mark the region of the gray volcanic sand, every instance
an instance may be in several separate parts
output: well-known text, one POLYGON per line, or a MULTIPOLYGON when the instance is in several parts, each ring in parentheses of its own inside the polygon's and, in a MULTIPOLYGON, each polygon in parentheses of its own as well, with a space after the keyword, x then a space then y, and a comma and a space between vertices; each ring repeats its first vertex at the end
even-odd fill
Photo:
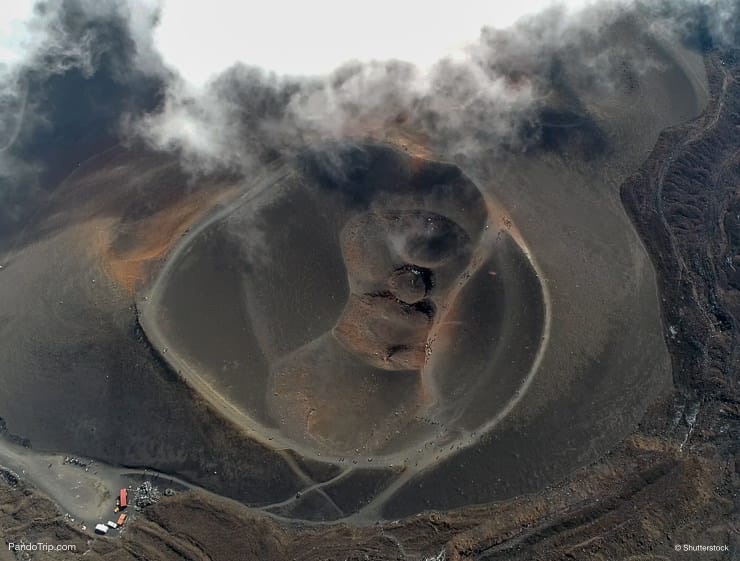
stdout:
MULTIPOLYGON (((444 325, 433 331, 446 351, 433 354, 421 387, 433 423, 442 418, 456 422, 457 432, 410 417, 408 440, 426 441, 431 433, 438 439, 409 455, 382 461, 404 471, 390 480, 363 454, 330 459, 341 467, 319 468, 318 446, 297 434, 287 437, 269 400, 272 364, 331 331, 344 309, 351 289, 339 241, 326 233, 349 218, 310 189, 301 189, 301 173, 274 178, 286 195, 257 204, 243 204, 226 218, 196 229, 172 255, 170 263, 185 264, 188 251, 192 252, 186 284, 165 282, 169 290, 183 291, 174 312, 189 321, 173 321, 143 302, 144 317, 180 341, 158 357, 137 327, 131 299, 110 282, 87 250, 90 240, 78 224, 90 218, 69 211, 81 205, 72 189, 62 189, 57 211, 64 218, 55 228, 34 230, 28 241, 3 252, 0 276, 0 412, 11 432, 30 439, 33 447, 101 458, 112 464, 150 466, 252 505, 273 505, 288 516, 327 519, 355 513, 357 523, 499 499, 537 490, 606 452, 629 430, 670 381, 652 265, 621 207, 617 187, 646 157, 660 130, 696 116, 706 102, 700 58, 677 46, 669 49, 658 40, 646 42, 659 65, 607 94, 577 91, 583 106, 603 133, 604 151, 591 153, 600 142, 571 142, 575 129, 563 140, 558 129, 546 130, 542 149, 504 157, 472 155, 454 161, 468 177, 509 215, 517 230, 502 238, 456 296, 450 323, 463 314, 468 325, 444 325), (506 327, 540 313, 536 300, 499 312, 497 282, 503 268, 495 259, 522 246, 528 248, 548 297, 550 320, 545 353, 535 357, 536 372, 514 401, 496 402, 518 384, 515 376, 502 382, 499 395, 493 374, 455 380, 454 353, 463 353, 471 372, 497 358, 485 340, 506 338, 506 327), (369 488, 349 483, 361 465, 379 475, 369 488), (310 488, 309 499, 324 502, 314 509, 293 508, 296 492, 310 488), (284 210, 303 206, 313 228, 294 225, 284 210), (191 330, 213 343, 183 348, 191 330), (480 399, 467 402, 452 393, 457 389, 480 399), (485 430, 473 428, 491 417, 499 422, 485 430), (249 263, 260 266, 260 278, 240 266, 249 263), (211 264, 197 247, 213 249, 211 264), (192 388, 161 362, 162 355, 192 388), (217 256, 232 249, 240 259, 217 256), (295 447, 293 455, 272 448, 295 447), (239 221, 248 238, 239 240, 239 221), (200 386, 193 373, 213 386, 200 386), (296 461, 294 454, 312 457, 296 461)), ((87 198, 112 186, 136 200, 146 200, 146 193, 185 181, 173 162, 164 165, 151 155, 119 149, 83 164, 66 186, 88 184, 87 198)), ((532 284, 527 260, 506 260, 523 296, 532 284)), ((532 340, 522 340, 512 358, 520 368, 531 359, 532 340)), ((614 43, 630 47, 647 41, 622 28, 614 43)), ((147 332, 162 354, 161 339, 148 327, 147 332)), ((449 217, 460 225, 466 213, 449 217)))
POLYGON ((155 467, 256 506, 291 496, 306 484, 281 455, 251 440, 213 414, 204 403, 161 362, 138 327, 133 302, 128 295, 112 283, 90 250, 90 229, 83 226, 90 220, 106 217, 102 212, 79 216, 75 214, 104 185, 116 184, 118 191, 140 201, 142 191, 170 188, 167 184, 185 181, 174 159, 117 148, 86 163, 57 190, 58 200, 53 203, 64 220, 47 231, 34 231, 3 255, 0 282, 0 411, 10 433, 29 439, 33 449, 90 457, 118 465, 155 467), (60 210, 72 206, 68 214, 60 210))

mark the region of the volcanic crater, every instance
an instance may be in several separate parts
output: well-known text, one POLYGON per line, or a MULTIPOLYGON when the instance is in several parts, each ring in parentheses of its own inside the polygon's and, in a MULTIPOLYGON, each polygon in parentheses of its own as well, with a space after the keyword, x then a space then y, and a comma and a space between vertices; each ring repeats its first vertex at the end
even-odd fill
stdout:
POLYGON ((487 211, 496 205, 454 164, 416 158, 386 144, 366 143, 330 147, 306 155, 299 165, 281 164, 259 197, 239 201, 183 239, 153 287, 145 310, 145 328, 169 362, 189 380, 200 379, 212 390, 211 402, 238 409, 240 424, 271 445, 294 449, 302 455, 335 463, 363 460, 385 465, 425 466, 432 457, 417 450, 456 450, 500 413, 532 372, 535 358, 545 341, 546 297, 533 264, 510 229, 487 211), (486 346, 470 353, 466 330, 471 310, 480 306, 488 312, 476 328, 485 335, 486 346), (204 322, 211 330, 208 341, 236 328, 242 332, 216 356, 203 338, 204 322), (526 299, 530 321, 508 325, 506 310, 523 306, 519 299, 526 299), (221 296, 217 303, 193 299, 190 295, 212 291, 218 285, 221 296), (209 250, 215 243, 232 249, 215 255, 209 250))

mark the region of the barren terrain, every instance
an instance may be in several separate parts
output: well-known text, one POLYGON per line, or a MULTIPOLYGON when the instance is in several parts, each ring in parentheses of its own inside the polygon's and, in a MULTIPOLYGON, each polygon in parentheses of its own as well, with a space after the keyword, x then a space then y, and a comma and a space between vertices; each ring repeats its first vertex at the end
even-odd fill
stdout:
MULTIPOLYGON (((675 544, 726 544, 731 552, 702 553, 700 559, 730 560, 740 552, 738 529, 738 388, 740 308, 740 137, 740 61, 736 52, 712 53, 705 58, 711 97, 700 117, 664 131, 640 169, 620 184, 621 200, 656 270, 662 327, 656 330, 650 311, 641 326, 626 320, 625 329, 656 340, 642 359, 659 361, 663 338, 670 354, 672 379, 664 381, 658 364, 651 388, 620 422, 608 419, 612 430, 588 451, 568 439, 573 457, 552 468, 558 456, 536 449, 544 461, 541 470, 485 490, 476 482, 475 458, 484 447, 472 447, 453 469, 413 481, 369 526, 297 522, 258 511, 279 496, 287 501, 322 481, 342 482, 330 468, 241 439, 243 435, 225 423, 212 420, 213 411, 168 371, 138 331, 129 350, 83 370, 101 372, 95 391, 108 396, 95 415, 91 397, 78 397, 65 406, 74 413, 85 409, 87 417, 71 421, 69 412, 55 434, 9 404, 12 431, 31 436, 30 443, 92 449, 116 462, 150 460, 242 502, 238 502, 196 490, 167 497, 143 509, 117 539, 97 538, 82 530, 29 481, 3 470, 0 480, 0 533, 4 540, 64 542, 78 545, 76 553, 42 553, 28 558, 134 560, 336 559, 633 560, 696 559, 698 554, 675 552, 675 544), (135 393, 149 384, 168 399, 155 420, 144 415, 145 408, 163 404, 146 393, 124 413, 112 415, 110 406, 125 392, 135 393), (136 430, 103 437, 91 429, 107 414, 136 430), (143 372, 147 375, 113 390, 105 390, 105 371, 143 372), (193 450, 207 447, 214 452, 184 451, 170 441, 187 437, 193 450), (619 438, 631 415, 640 419, 638 428, 619 438), (468 501, 469 484, 483 501, 468 501), (441 477, 449 483, 444 490, 436 484, 441 477), (474 476, 457 481, 460 473, 474 476)), ((105 329, 117 335, 126 334, 134 314, 125 295, 141 274, 118 276, 112 268, 109 291, 121 290, 105 329)), ((636 242, 612 257, 646 272, 636 291, 648 310, 655 304, 651 273, 644 267, 642 246, 636 242)), ((353 511, 387 485, 372 470, 353 472, 355 500, 345 511, 353 511)), ((77 256, 82 271, 62 262, 58 278, 101 282, 99 260, 77 256)), ((49 260, 57 247, 76 248, 73 234, 61 232, 54 247, 44 238, 28 246, 49 260)), ((156 247, 166 246, 198 216, 183 209, 156 247)), ((60 303, 60 325, 76 334, 83 322, 63 311, 69 290, 48 297, 60 303)), ((565 314, 560 339, 568 340, 570 322, 588 322, 592 309, 565 314)), ((71 372, 78 368, 79 353, 67 356, 59 350, 50 353, 49 365, 63 359, 71 372)), ((88 334, 77 346, 95 358, 100 339, 88 334)), ((574 283, 550 284, 557 300, 576 293, 574 283)), ((525 209, 511 209, 524 234, 532 217, 525 209)), ((615 402, 637 400, 640 389, 635 381, 615 402)), ((609 208, 610 200, 594 196, 584 208, 609 208)), ((621 209, 612 209, 612 225, 622 224, 621 209)), ((577 279, 578 263, 559 279, 577 279)), ((609 258, 594 251, 589 267, 609 258)), ((638 146, 622 165, 626 167, 641 154, 638 146)), ((482 462, 488 474, 507 469, 482 462)), ((536 418, 536 400, 522 422, 536 418)), ((600 296, 596 290, 582 297, 595 303, 600 296)), ((111 335, 105 349, 113 349, 120 338, 111 335)), ((609 394, 605 389, 602 402, 590 406, 604 408, 609 394)), ((605 287, 619 278, 604 274, 605 287)), ((540 437, 557 443, 560 433, 540 437)), ((544 271, 557 271, 549 263, 544 255, 544 271)), ((55 395, 44 400, 53 410, 55 395)), ((517 457, 500 461, 517 466, 517 457)), ((14 271, 12 260, 2 276, 14 271)), ((592 367, 605 377, 606 367, 592 367)), ((512 457, 522 451, 512 443, 512 457)), ((636 303, 625 297, 624 309, 636 303)), ((159 248, 146 256, 161 256, 159 248)), ((538 235, 533 225, 529 239, 538 235)), ((12 259, 25 259, 20 251, 12 259)))

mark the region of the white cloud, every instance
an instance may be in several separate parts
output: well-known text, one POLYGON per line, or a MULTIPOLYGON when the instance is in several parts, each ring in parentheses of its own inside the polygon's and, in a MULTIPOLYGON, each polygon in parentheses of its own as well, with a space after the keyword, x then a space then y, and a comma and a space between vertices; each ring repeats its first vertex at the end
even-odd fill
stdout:
MULTIPOLYGON (((60 25, 59 13, 75 8, 93 23, 111 16, 125 23, 137 48, 130 68, 164 78, 166 100, 161 110, 130 127, 162 149, 182 149, 191 160, 235 167, 248 161, 252 150, 244 135, 258 141, 269 135, 272 148, 288 145, 305 135, 336 137, 363 119, 388 119, 403 112, 433 122, 437 132, 460 136, 458 144, 470 142, 465 134, 487 131, 504 138, 515 130, 514 124, 545 92, 537 78, 549 53, 588 32, 598 37, 599 25, 637 0, 516 0, 378 0, 363 3, 334 0, 209 0, 205 3, 185 0, 70 0, 45 2, 41 15, 31 0, 5 0, 0 16, 0 126, 0 148, 11 146, 18 131, 17 120, 23 113, 25 86, 18 79, 18 69, 30 66, 49 75, 74 66, 90 73, 96 64, 96 46, 105 36, 83 34, 71 42, 60 25), (482 29, 513 29, 504 44, 481 37, 482 29), (514 84, 507 73, 514 67, 526 78, 514 84), (534 24, 526 25, 527 16, 548 13, 534 24), (274 110, 266 119, 264 105, 274 110), (243 70, 248 67, 260 69, 256 74, 243 70)), ((734 20, 733 0, 643 0, 679 13, 690 6, 709 5, 713 29, 722 29, 734 20)), ((588 67, 586 58, 575 63, 588 67)))

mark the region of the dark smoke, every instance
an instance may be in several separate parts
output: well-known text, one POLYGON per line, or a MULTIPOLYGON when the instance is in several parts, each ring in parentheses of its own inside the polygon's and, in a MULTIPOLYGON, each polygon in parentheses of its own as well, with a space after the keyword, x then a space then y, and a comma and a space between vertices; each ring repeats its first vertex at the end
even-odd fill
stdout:
POLYGON ((137 58, 137 47, 131 36, 128 19, 112 3, 98 2, 95 9, 83 2, 68 0, 59 5, 39 3, 35 8, 34 25, 44 31, 39 50, 32 53, 22 66, 5 76, 0 103, 0 121, 3 125, 0 158, 0 237, 27 221, 39 201, 84 159, 119 141, 121 116, 127 113, 139 114, 156 109, 164 84, 161 78, 143 72, 137 58))

